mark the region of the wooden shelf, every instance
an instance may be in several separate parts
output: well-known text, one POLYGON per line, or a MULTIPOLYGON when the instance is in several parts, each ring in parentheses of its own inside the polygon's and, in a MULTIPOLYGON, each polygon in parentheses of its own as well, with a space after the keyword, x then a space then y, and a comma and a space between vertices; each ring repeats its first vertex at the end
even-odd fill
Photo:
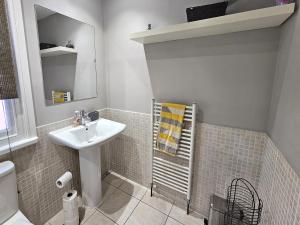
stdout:
POLYGON ((295 3, 288 4, 255 10, 233 14, 198 21, 192 22, 173 25, 164 28, 160 28, 142 32, 134 33, 130 35, 130 39, 140 43, 147 44, 192 38, 224 34, 236 32, 260 29, 279 26, 289 18, 294 13, 295 7, 295 3))
POLYGON ((41 56, 42 57, 49 57, 62 55, 69 54, 77 54, 77 51, 75 49, 71 48, 69 48, 60 46, 58 47, 51 48, 40 50, 41 56))

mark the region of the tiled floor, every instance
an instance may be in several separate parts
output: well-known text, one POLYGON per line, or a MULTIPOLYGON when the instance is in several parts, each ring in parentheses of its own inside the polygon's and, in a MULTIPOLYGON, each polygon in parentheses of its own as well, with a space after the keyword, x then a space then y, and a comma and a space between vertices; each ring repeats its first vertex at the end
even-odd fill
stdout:
MULTIPOLYGON (((81 210, 81 224, 88 225, 204 225, 203 219, 201 219, 199 215, 193 212, 189 215, 186 214, 185 210, 174 205, 173 202, 155 193, 153 197, 150 197, 150 192, 144 187, 120 176, 116 174, 110 174, 104 179, 103 186, 103 201, 98 208, 85 208, 85 210, 81 210)), ((63 225, 63 214, 62 211, 44 225, 63 225)))

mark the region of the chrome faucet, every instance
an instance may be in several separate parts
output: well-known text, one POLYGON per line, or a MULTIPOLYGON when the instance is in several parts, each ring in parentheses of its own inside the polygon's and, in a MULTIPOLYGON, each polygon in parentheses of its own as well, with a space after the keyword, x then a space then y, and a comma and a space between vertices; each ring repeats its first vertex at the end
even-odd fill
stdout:
POLYGON ((79 125, 87 126, 85 125, 90 122, 91 122, 91 120, 88 115, 85 111, 86 110, 80 110, 79 113, 79 125))

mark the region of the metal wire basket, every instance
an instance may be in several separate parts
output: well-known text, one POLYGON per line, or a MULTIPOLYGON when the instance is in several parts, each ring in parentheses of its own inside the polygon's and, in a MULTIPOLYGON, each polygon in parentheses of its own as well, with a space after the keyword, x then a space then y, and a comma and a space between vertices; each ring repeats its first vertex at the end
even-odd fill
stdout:
POLYGON ((227 193, 227 210, 224 215, 224 225, 256 225, 260 223, 263 204, 262 200, 259 197, 255 189, 251 184, 251 183, 246 180, 242 178, 238 178, 233 180, 228 188, 227 193))

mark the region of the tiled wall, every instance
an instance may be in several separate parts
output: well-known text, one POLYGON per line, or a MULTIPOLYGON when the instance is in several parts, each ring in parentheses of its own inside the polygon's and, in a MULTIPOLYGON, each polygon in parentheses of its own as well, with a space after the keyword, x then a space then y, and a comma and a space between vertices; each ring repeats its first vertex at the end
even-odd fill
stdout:
MULTIPOLYGON (((194 169, 194 179, 192 191, 192 207, 204 215, 208 215, 209 197, 213 192, 223 196, 227 187, 233 178, 238 177, 243 177, 251 181, 257 188, 259 177, 262 155, 265 143, 266 135, 261 133, 199 123, 197 124, 194 169)), ((110 144, 110 165, 112 170, 126 177, 144 185, 149 186, 151 179, 151 115, 110 109, 107 115, 110 119, 124 123, 127 125, 125 132, 110 144)), ((161 192, 170 196, 180 204, 185 203, 182 201, 183 196, 169 190, 165 191, 160 189, 161 192)))
POLYGON ((270 138, 267 138, 266 142, 266 146, 263 157, 262 168, 259 185, 259 192, 264 202, 264 206, 262 220, 262 225, 300 225, 300 179, 290 166, 279 150, 276 147, 270 138))
MULTIPOLYGON (((196 137, 193 184, 192 193, 192 207, 207 217, 209 196, 214 192, 224 197, 226 188, 234 177, 243 177, 250 180, 259 191, 264 203, 263 225, 300 225, 300 182, 298 177, 269 138, 263 133, 218 126, 198 122, 196 130, 196 137)), ((48 133, 53 130, 61 128, 70 124, 70 119, 38 128, 39 142, 35 145, 13 152, 13 160, 16 165, 17 171, 18 187, 20 191, 19 198, 21 209, 30 220, 36 225, 42 224, 57 213, 62 207, 61 197, 68 187, 62 190, 56 189, 55 180, 66 171, 71 170, 74 176, 74 187, 80 191, 80 181, 78 152, 70 149, 52 144, 48 138, 48 133)), ((144 114, 111 109, 101 110, 101 116, 106 118, 125 123, 127 127, 123 134, 101 148, 102 165, 102 174, 112 170, 128 178, 148 187, 151 180, 151 119, 149 114, 144 114)), ((162 188, 158 190, 171 197, 180 204, 185 203, 182 196, 177 193, 162 188)), ((0 161, 11 159, 9 154, 0 157, 0 161)))
POLYGON ((110 160, 110 169, 124 176, 145 186, 148 186, 150 182, 150 174, 151 170, 150 165, 151 161, 150 148, 151 135, 150 128, 150 115, 148 114, 135 113, 108 109, 107 116, 109 119, 126 124, 127 127, 123 133, 110 143, 108 147, 111 151, 108 151, 110 160))
POLYGON ((48 138, 48 132, 70 125, 70 120, 64 121, 37 128, 38 136, 39 138, 38 143, 29 147, 13 152, 12 159, 10 153, 0 157, 0 161, 9 160, 13 160, 16 166, 18 190, 20 191, 19 200, 20 208, 25 215, 36 225, 42 224, 57 213, 62 207, 62 202, 61 197, 66 190, 70 188, 70 185, 63 189, 59 189, 55 186, 55 182, 59 176, 68 170, 72 171, 74 177, 73 184, 76 189, 80 191, 79 161, 78 152, 65 147, 54 145, 48 138))
MULTIPOLYGON (((262 225, 300 225, 300 179, 268 136, 263 133, 218 126, 201 123, 197 124, 194 167, 194 172, 192 194, 192 202, 193 208, 207 217, 209 197, 212 193, 216 193, 221 196, 225 196, 225 190, 233 178, 239 177, 243 177, 249 180, 255 186, 264 202, 262 221, 262 225)), ((150 115, 146 114, 109 109, 107 112, 107 118, 127 124, 127 128, 125 132, 108 146, 105 147, 110 149, 106 157, 110 159, 110 169, 128 178, 149 187, 151 176, 151 132, 151 120, 150 115)), ((181 204, 183 197, 176 193, 169 190, 159 190, 181 204)))

